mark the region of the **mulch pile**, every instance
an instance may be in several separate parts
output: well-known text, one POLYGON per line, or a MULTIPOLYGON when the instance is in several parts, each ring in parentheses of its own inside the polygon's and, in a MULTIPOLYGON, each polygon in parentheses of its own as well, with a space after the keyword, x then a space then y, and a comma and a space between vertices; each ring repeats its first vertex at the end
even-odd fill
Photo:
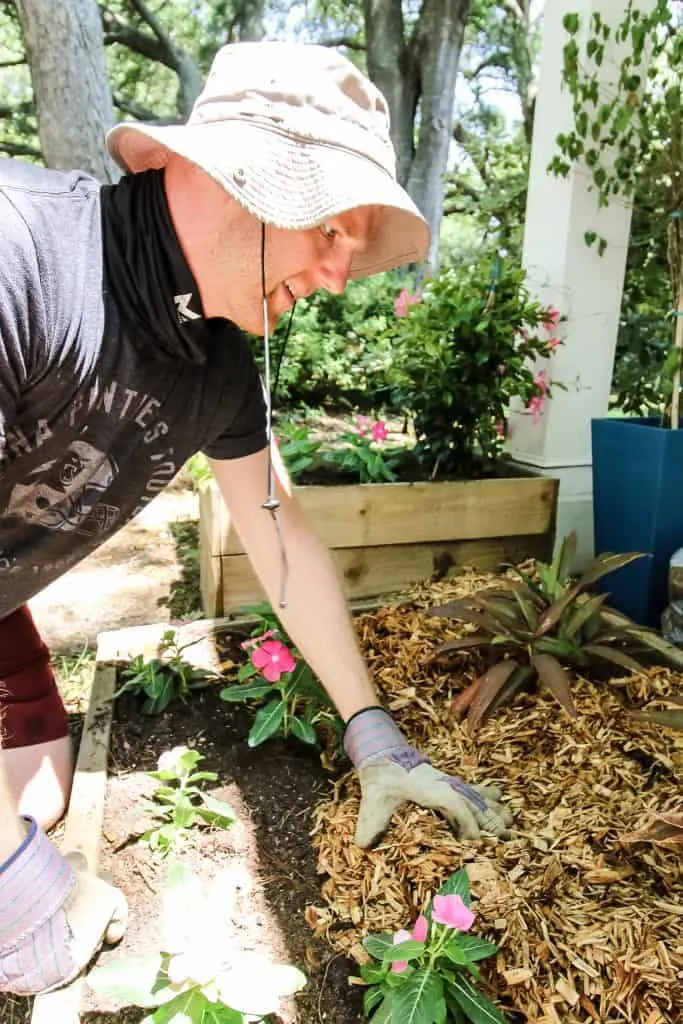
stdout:
POLYGON ((513 839, 460 842, 434 813, 406 806, 394 820, 384 841, 372 851, 361 851, 352 843, 360 791, 352 773, 337 782, 333 796, 316 807, 314 832, 324 903, 306 912, 314 932, 360 963, 367 958, 361 943, 363 936, 408 927, 437 888, 456 868, 467 867, 477 916, 474 930, 498 943, 499 954, 481 966, 492 995, 513 1020, 550 1024, 624 1024, 673 1024, 683 1019, 683 848, 628 840, 658 813, 681 809, 683 734, 631 720, 624 706, 641 705, 683 691, 682 675, 655 667, 641 677, 617 679, 610 684, 577 679, 573 694, 580 717, 572 722, 547 694, 521 695, 512 706, 496 713, 473 739, 451 713, 450 700, 481 671, 482 665, 466 651, 450 669, 429 660, 436 643, 470 628, 427 615, 422 609, 493 583, 491 576, 472 573, 415 593, 416 605, 380 609, 356 620, 364 653, 393 714, 408 737, 441 768, 462 775, 470 782, 499 784, 515 815, 513 839))

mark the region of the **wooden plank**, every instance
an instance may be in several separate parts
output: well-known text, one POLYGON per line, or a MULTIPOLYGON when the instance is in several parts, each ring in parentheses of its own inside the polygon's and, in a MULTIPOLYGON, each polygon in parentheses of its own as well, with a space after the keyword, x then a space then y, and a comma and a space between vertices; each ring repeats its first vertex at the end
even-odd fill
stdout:
MULTIPOLYGON (((401 591, 420 581, 445 575, 452 567, 470 565, 483 570, 494 570, 504 563, 518 562, 530 557, 548 558, 552 541, 547 533, 530 537, 509 537, 441 544, 419 544, 337 549, 332 554, 340 571, 345 597, 350 601, 401 591)), ((265 595, 246 555, 232 555, 222 557, 223 596, 222 604, 226 613, 264 600, 265 595)))
POLYGON ((220 552, 221 536, 230 534, 230 526, 225 504, 213 480, 201 485, 199 492, 199 543, 200 565, 200 587, 203 611, 207 616, 218 617, 223 616, 222 599, 223 589, 221 575, 221 561, 213 556, 220 552))
MULTIPOLYGON (((337 487, 296 487, 295 492, 322 541, 330 548, 340 548, 485 539, 490 537, 536 535, 553 530, 558 484, 556 479, 539 477, 521 477, 454 482, 440 481, 421 483, 366 484, 337 487)), ((210 520, 203 536, 213 555, 244 553, 244 549, 230 522, 217 488, 208 486, 201 513, 210 520)))
MULTIPOLYGON (((62 841, 59 846, 63 852, 78 852, 84 857, 90 872, 97 872, 106 790, 108 752, 111 718, 116 681, 116 668, 100 663, 100 643, 87 713, 85 718, 62 841)), ((82 976, 64 988, 35 999, 30 1024, 78 1024, 80 1017, 79 1011, 84 981, 82 976)))

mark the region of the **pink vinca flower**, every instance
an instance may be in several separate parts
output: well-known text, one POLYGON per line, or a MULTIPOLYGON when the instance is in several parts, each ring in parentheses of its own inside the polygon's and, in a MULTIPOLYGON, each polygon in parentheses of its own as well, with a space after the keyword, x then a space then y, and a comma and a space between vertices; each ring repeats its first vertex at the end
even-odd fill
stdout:
POLYGON ((420 294, 410 294, 407 289, 402 289, 395 301, 394 310, 396 318, 402 318, 408 316, 409 312, 410 306, 420 302, 420 294))
MULTIPOLYGON (((411 933, 404 929, 402 929, 393 934, 393 945, 397 945, 411 939, 412 937, 411 933)), ((392 961, 391 969, 393 973, 402 973, 408 967, 408 961, 392 961)))
POLYGON ((547 345, 551 351, 555 349, 562 344, 561 339, 554 337, 547 341, 547 345))
POLYGON ((424 942, 426 941, 429 927, 429 923, 427 919, 424 915, 420 915, 416 920, 413 928, 411 937, 415 941, 424 942))
POLYGON ((432 917, 434 921, 462 932, 469 931, 475 919, 475 915, 463 901, 460 895, 453 894, 444 896, 434 896, 432 917))
POLYGON ((252 652, 251 659, 253 665, 260 670, 267 681, 276 683, 284 673, 292 672, 297 664, 288 647, 278 640, 267 640, 252 652))
POLYGON ((356 420, 357 424, 357 432, 360 437, 364 437, 371 429, 371 421, 369 417, 362 415, 358 415, 356 420))
POLYGON ((388 432, 386 425, 383 421, 376 421, 372 427, 372 441, 379 442, 387 440, 388 432))

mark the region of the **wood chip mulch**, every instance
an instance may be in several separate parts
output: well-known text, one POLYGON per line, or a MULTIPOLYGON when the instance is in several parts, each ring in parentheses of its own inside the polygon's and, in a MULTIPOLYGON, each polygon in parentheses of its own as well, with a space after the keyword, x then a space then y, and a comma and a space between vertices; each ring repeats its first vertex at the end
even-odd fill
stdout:
POLYGON ((493 584, 492 576, 466 572, 455 581, 417 589, 412 605, 383 608, 356 620, 363 650, 392 712, 408 737, 440 767, 473 782, 499 785, 516 818, 512 839, 460 842, 434 813, 407 806, 394 819, 385 839, 373 851, 362 851, 352 842, 360 792, 352 772, 337 782, 332 797, 316 807, 313 840, 318 852, 318 870, 324 877, 321 906, 307 908, 307 920, 316 933, 359 963, 367 958, 361 943, 364 935, 407 928, 448 875, 465 865, 472 885, 475 930, 496 942, 500 953, 482 966, 491 994, 512 1019, 545 1024, 678 1024, 683 1021, 683 848, 625 841, 658 813, 682 810, 683 734, 631 720, 623 708, 683 692, 683 676, 658 667, 641 676, 597 683, 578 678, 573 693, 580 717, 572 722, 546 694, 518 696, 513 706, 495 714, 473 740, 450 712, 450 700, 481 671, 482 664, 464 652, 450 669, 429 660, 435 644, 468 628, 427 615, 422 609, 493 584))

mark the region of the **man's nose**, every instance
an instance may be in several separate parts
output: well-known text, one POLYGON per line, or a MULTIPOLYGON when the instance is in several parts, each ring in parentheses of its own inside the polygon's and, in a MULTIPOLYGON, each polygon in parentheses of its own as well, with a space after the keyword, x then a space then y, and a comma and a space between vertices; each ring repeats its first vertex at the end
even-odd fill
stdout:
POLYGON ((351 252, 338 252, 325 261, 321 268, 321 286, 330 293, 339 295, 343 293, 347 285, 350 271, 352 256, 351 252))

